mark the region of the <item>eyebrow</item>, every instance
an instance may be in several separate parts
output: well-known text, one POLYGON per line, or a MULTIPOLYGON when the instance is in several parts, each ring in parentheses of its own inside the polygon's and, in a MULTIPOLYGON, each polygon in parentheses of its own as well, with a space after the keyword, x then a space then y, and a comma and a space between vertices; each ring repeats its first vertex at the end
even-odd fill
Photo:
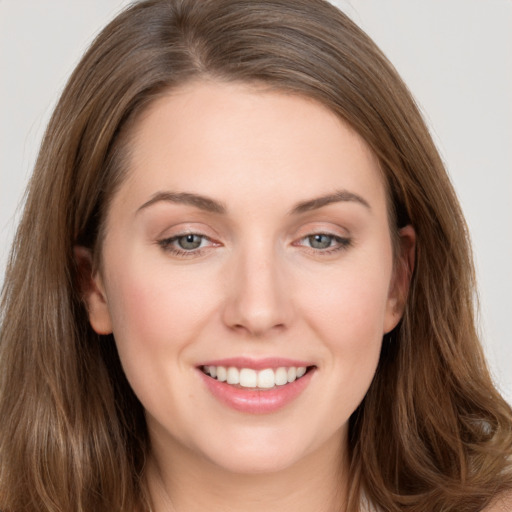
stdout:
MULTIPOLYGON (((211 213, 224 214, 228 211, 223 203, 208 197, 194 193, 182 192, 161 191, 156 193, 146 202, 138 208, 137 213, 142 210, 145 209, 158 202, 168 202, 189 205, 211 213)), ((321 208, 333 203, 344 202, 353 202, 358 203, 371 210, 369 203, 363 198, 357 194, 345 190, 341 190, 334 193, 300 202, 291 209, 289 214, 296 215, 321 208)))
POLYGON ((142 210, 160 201, 189 205, 211 213, 225 214, 227 209, 222 203, 207 197, 193 193, 181 192, 172 192, 167 191, 163 192, 156 192, 148 201, 138 208, 137 213, 142 210))
POLYGON ((295 215, 322 208, 333 203, 342 202, 353 202, 358 203, 370 210, 371 210, 370 204, 363 198, 357 194, 344 190, 339 190, 334 193, 298 203, 291 211, 290 213, 295 215))

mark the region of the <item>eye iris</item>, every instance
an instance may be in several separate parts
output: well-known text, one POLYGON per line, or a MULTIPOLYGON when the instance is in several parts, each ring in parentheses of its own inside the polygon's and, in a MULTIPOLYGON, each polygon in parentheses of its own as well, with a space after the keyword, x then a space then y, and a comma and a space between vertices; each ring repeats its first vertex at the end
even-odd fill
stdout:
POLYGON ((202 237, 198 235, 191 234, 183 236, 178 239, 178 243, 181 248, 185 250, 191 250, 196 249, 200 247, 202 241, 202 237))
POLYGON ((328 235, 322 234, 318 234, 307 237, 311 247, 317 249, 325 249, 330 247, 332 242, 333 237, 328 235))

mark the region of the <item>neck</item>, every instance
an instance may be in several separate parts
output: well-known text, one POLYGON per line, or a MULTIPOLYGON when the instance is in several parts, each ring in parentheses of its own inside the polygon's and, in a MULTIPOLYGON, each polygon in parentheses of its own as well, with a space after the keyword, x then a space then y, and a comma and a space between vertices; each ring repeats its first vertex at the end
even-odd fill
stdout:
POLYGON ((347 452, 337 435, 314 453, 306 455, 294 466, 270 473, 242 474, 230 472, 204 459, 200 459, 185 448, 181 448, 181 453, 173 452, 173 457, 162 457, 162 453, 152 455, 147 467, 146 475, 148 488, 152 503, 152 512, 195 512, 199 510, 221 510, 225 512, 266 512, 270 510, 278 510, 282 512, 344 512, 348 485, 348 458, 342 454, 347 452))

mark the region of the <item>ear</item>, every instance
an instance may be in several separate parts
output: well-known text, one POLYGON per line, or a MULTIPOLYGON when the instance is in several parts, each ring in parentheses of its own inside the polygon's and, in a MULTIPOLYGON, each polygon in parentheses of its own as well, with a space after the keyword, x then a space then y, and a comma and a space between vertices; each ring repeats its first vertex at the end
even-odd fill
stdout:
POLYGON ((386 314, 384 325, 384 334, 389 332, 396 327, 403 315, 415 264, 416 236, 415 230, 411 225, 407 225, 399 230, 399 252, 396 256, 397 259, 394 266, 393 276, 390 285, 386 314))
POLYGON ((78 272, 78 284, 85 304, 88 312, 90 324, 96 333, 101 334, 108 334, 112 333, 112 324, 104 287, 103 280, 99 271, 93 270, 92 255, 90 250, 82 246, 74 246, 74 255, 78 272))

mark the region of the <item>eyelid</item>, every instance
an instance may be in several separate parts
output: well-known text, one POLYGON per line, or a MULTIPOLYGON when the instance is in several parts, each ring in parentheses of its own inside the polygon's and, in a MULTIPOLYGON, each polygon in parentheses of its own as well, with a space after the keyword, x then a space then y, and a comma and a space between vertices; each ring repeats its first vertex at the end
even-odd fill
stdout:
POLYGON ((341 236, 326 232, 315 232, 302 237, 297 240, 292 244, 295 245, 302 246, 312 250, 312 251, 320 253, 333 252, 349 247, 352 243, 352 239, 349 237, 341 237, 341 236), (311 247, 311 246, 304 245, 299 242, 302 242, 316 236, 320 236, 321 235, 326 236, 337 242, 337 245, 328 247, 323 249, 311 247))
POLYGON ((325 256, 332 255, 336 253, 341 252, 349 248, 353 243, 353 238, 348 229, 345 228, 336 223, 321 221, 316 221, 301 225, 297 231, 291 245, 302 249, 312 255, 325 256), (319 235, 323 235, 332 238, 334 244, 324 248, 319 248, 311 247, 307 240, 319 235))
POLYGON ((222 244, 211 237, 199 231, 201 230, 187 229, 169 236, 160 237, 156 242, 164 252, 177 257, 197 257, 202 255, 211 248, 221 246, 222 244), (194 235, 195 236, 201 237, 202 241, 206 240, 210 243, 206 246, 201 245, 197 248, 189 250, 173 246, 173 244, 181 238, 194 235))
POLYGON ((220 236, 217 231, 208 224, 201 221, 191 219, 187 221, 180 220, 179 222, 162 222, 161 228, 154 232, 151 236, 157 239, 161 239, 183 236, 191 234, 194 234, 207 237, 213 239, 220 236))

